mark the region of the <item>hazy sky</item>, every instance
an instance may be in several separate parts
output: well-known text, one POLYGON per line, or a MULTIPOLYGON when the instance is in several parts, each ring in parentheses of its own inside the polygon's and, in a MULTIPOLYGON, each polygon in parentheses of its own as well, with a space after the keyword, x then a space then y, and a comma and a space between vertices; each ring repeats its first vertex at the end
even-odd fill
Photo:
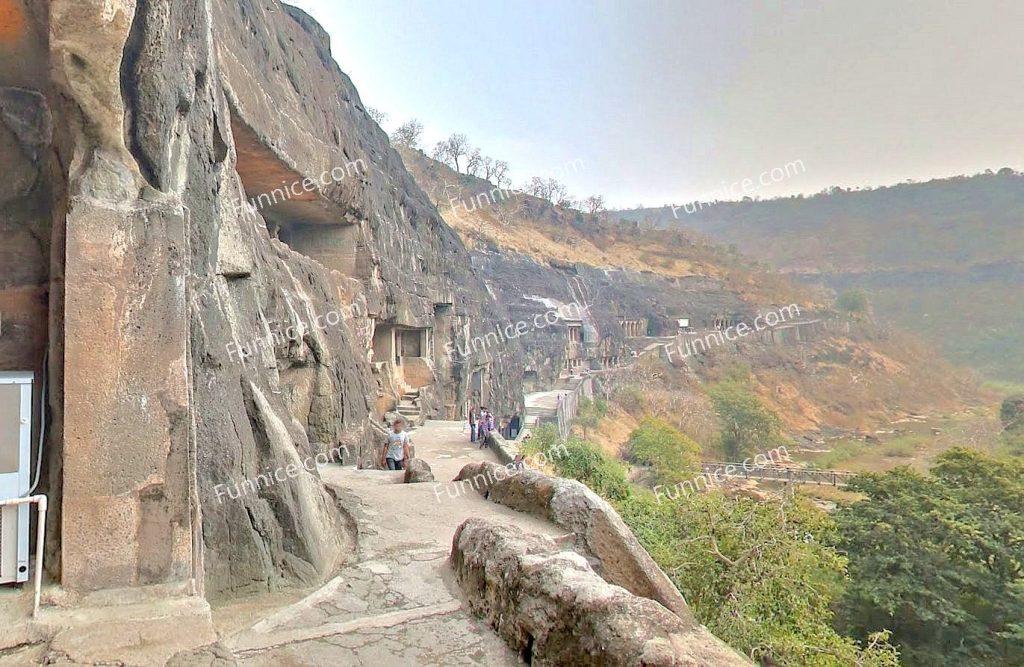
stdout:
POLYGON ((799 159, 805 172, 757 190, 759 196, 817 192, 830 185, 874 185, 1024 165, 1024 2, 1017 0, 792 0, 534 1, 372 0, 293 0, 322 23, 332 36, 334 57, 357 86, 365 103, 388 113, 387 131, 413 116, 425 123, 429 145, 452 132, 463 132, 487 154, 509 161, 516 186, 534 175, 560 176, 576 196, 602 192, 612 204, 626 207, 689 201, 799 159), (579 159, 583 168, 563 168, 579 159))

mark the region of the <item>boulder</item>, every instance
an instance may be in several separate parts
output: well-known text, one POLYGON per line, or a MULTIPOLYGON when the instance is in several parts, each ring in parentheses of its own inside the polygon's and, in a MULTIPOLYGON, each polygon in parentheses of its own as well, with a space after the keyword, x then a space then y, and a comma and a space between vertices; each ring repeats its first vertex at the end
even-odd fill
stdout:
POLYGON ((435 480, 430 467, 423 459, 412 458, 407 463, 404 476, 404 483, 411 483, 434 482, 435 480))
POLYGON ((494 502, 548 520, 574 533, 576 551, 594 561, 596 571, 609 582, 623 587, 637 595, 657 601, 682 617, 690 617, 690 612, 682 595, 645 549, 611 506, 580 482, 551 476, 533 470, 517 471, 491 463, 483 462, 465 465, 455 480, 464 486, 464 491, 472 489, 494 502))
POLYGON ((535 665, 587 665, 708 666, 725 667, 751 664, 692 619, 673 614, 657 603, 606 582, 592 570, 586 559, 574 552, 561 550, 555 541, 481 518, 472 518, 463 523, 455 534, 450 562, 471 610, 484 618, 527 663, 535 665))

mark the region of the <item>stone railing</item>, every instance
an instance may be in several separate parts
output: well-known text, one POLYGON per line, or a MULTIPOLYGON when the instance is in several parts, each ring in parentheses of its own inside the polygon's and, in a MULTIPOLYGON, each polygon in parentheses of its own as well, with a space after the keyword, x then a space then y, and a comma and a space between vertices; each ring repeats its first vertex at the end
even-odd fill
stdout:
POLYGON ((584 378, 578 381, 570 381, 574 385, 562 393, 562 399, 557 403, 556 416, 560 436, 563 440, 571 434, 573 422, 578 411, 580 397, 593 397, 592 378, 584 378))

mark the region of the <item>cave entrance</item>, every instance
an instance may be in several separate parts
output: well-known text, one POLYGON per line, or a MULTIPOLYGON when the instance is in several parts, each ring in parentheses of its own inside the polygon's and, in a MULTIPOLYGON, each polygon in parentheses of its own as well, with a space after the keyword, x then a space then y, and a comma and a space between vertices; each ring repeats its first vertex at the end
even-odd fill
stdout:
POLYGON ((359 263, 357 259, 361 245, 359 228, 354 225, 332 225, 292 223, 282 220, 279 224, 279 239, 292 249, 319 262, 329 269, 337 270, 349 277, 359 277, 359 263))
POLYGON ((401 329, 399 332, 399 352, 400 358, 425 357, 424 352, 427 348, 428 329, 401 329))
POLYGON ((646 319, 628 320, 630 319, 622 319, 620 322, 625 336, 629 338, 643 337, 648 335, 648 323, 646 319))
POLYGON ((338 190, 345 188, 346 182, 333 180, 328 170, 312 178, 290 166, 272 148, 268 147, 257 133, 236 115, 231 113, 231 128, 237 155, 235 168, 241 180, 249 209, 266 219, 269 232, 294 250, 319 262, 327 268, 355 278, 368 278, 369 260, 357 221, 340 205, 324 194, 327 189, 338 190))

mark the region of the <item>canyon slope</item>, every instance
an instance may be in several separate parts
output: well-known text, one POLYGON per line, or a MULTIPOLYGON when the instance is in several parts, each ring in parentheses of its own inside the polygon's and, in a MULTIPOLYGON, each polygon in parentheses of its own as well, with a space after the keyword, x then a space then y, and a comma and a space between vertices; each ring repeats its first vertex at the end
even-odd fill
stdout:
MULTIPOLYGON (((932 346, 912 335, 876 324, 870 317, 847 317, 833 307, 833 296, 826 290, 799 282, 767 265, 697 234, 676 228, 660 228, 628 219, 617 211, 594 217, 512 189, 500 189, 484 180, 457 172, 416 149, 398 148, 412 174, 467 244, 488 285, 508 304, 512 314, 533 312, 539 306, 522 295, 545 294, 561 299, 586 301, 601 349, 595 356, 624 365, 660 349, 666 405, 677 402, 671 395, 702 392, 703 384, 724 378, 734 367, 749 367, 760 394, 793 433, 870 432, 913 414, 949 414, 984 403, 971 377, 937 358, 932 346), (773 334, 758 335, 681 360, 678 354, 667 360, 663 345, 677 345, 677 321, 686 318, 690 337, 731 322, 752 322, 758 314, 776 312, 789 304, 797 304, 802 313, 773 334), (641 336, 624 334, 621 322, 643 322, 641 336)), ((527 345, 527 381, 541 374, 560 353, 551 346, 533 350, 527 345)))

